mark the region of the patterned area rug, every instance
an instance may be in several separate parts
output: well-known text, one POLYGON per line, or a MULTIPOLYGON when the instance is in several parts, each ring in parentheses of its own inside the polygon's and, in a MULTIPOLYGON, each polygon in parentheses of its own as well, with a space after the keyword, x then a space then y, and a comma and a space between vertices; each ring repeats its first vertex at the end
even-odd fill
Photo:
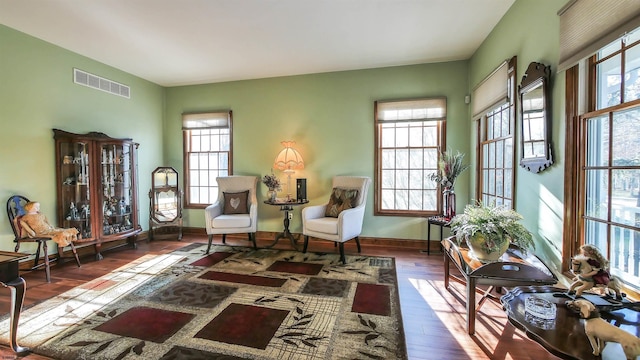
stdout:
MULTIPOLYGON (((208 255, 204 255, 206 244, 191 244, 166 255, 146 256, 111 273, 26 310, 21 315, 18 339, 20 345, 32 348, 35 353, 59 359, 369 359, 407 359, 399 303, 394 258, 349 256, 346 265, 340 264, 338 255, 218 246, 208 255)), ((0 322, 0 339, 8 344, 8 319, 0 322)))

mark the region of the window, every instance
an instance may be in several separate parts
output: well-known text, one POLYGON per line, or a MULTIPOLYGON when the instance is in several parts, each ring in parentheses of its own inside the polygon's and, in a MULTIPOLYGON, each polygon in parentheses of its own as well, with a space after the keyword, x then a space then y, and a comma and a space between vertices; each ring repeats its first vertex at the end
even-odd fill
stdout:
POLYGON ((216 177, 232 174, 232 143, 231 139, 232 111, 207 113, 183 114, 184 173, 186 186, 185 197, 185 207, 196 208, 203 208, 217 200, 218 190, 216 177))
POLYGON ((515 86, 515 75, 516 57, 509 61, 505 62, 484 81, 480 85, 474 93, 474 98, 483 98, 481 92, 487 92, 502 95, 488 97, 495 100, 488 102, 489 106, 475 105, 476 109, 485 109, 475 118, 479 118, 478 141, 480 148, 478 170, 478 186, 477 190, 479 200, 486 204, 493 204, 510 208, 514 207, 514 169, 515 153, 514 148, 516 113, 515 106, 516 93, 515 86), (490 84, 499 90, 488 90, 484 84, 490 84))
POLYGON ((481 146, 481 159, 480 171, 482 175, 480 197, 481 201, 486 204, 492 204, 513 208, 513 189, 514 171, 513 167, 514 151, 513 147, 514 137, 514 118, 511 114, 513 108, 512 104, 507 103, 492 110, 481 119, 483 138, 480 142, 481 146))
POLYGON ((376 191, 374 199, 376 215, 434 215, 441 212, 441 198, 437 183, 429 179, 429 175, 437 171, 438 154, 446 147, 445 140, 446 98, 429 98, 425 99, 394 101, 377 101, 374 108, 376 128, 375 136, 376 150, 376 174, 375 183, 376 191))
POLYGON ((592 110, 580 116, 580 126, 585 135, 581 143, 582 185, 583 194, 581 205, 583 215, 582 228, 584 236, 581 243, 594 244, 609 258, 611 272, 636 291, 640 290, 640 139, 640 73, 640 31, 604 47, 589 60, 590 79, 594 79, 588 90, 592 97, 588 108, 592 110))
MULTIPOLYGON (((629 291, 640 293, 640 169, 640 142, 637 135, 640 129, 640 31, 636 30, 602 47, 585 61, 568 69, 566 73, 567 160, 565 175, 568 181, 565 191, 565 207, 576 211, 565 211, 565 221, 563 253, 575 255, 582 244, 594 244, 610 260, 610 272, 619 278, 629 291), (578 110, 580 101, 578 94, 586 94, 583 114, 578 110), (581 82, 582 67, 587 66, 587 77, 581 82)), ((569 265, 563 264, 565 270, 569 265)))

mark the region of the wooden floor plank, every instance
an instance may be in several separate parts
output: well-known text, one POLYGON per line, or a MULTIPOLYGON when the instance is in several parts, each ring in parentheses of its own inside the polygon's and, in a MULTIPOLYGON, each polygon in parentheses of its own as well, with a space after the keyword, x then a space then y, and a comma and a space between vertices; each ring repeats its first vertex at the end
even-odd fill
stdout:
MULTIPOLYGON (((429 255, 410 249, 393 249, 376 246, 362 246, 362 253, 367 255, 392 256, 396 258, 399 294, 408 355, 410 360, 438 360, 442 359, 469 360, 537 360, 558 359, 510 325, 499 303, 491 300, 485 303, 477 317, 476 334, 470 337, 466 332, 465 291, 462 285, 452 282, 450 292, 443 287, 443 253, 433 252, 429 255)), ((160 254, 169 252, 193 242, 206 243, 207 239, 203 236, 185 235, 182 242, 167 240, 138 243, 138 249, 124 247, 105 252, 103 261, 95 261, 91 254, 81 257, 82 267, 78 269, 75 263, 56 264, 51 270, 52 283, 46 283, 43 271, 25 272, 21 274, 27 282, 26 308, 101 276, 146 254, 160 254)), ((309 243, 309 251, 326 252, 338 252, 332 244, 321 241, 314 241, 309 243)), ((10 307, 9 290, 4 290, 5 294, 0 297, 0 314, 8 314, 10 307)), ((0 346, 0 359, 14 359, 15 355, 5 346, 0 346)), ((247 242, 241 239, 227 239, 228 245, 247 246, 247 242)), ((21 359, 42 360, 47 358, 32 354, 21 359)), ((281 241, 274 248, 290 249, 290 244, 281 241)), ((351 247, 347 244, 345 251, 347 255, 356 253, 355 246, 351 247)), ((268 242, 259 242, 257 246, 267 246, 268 242)))

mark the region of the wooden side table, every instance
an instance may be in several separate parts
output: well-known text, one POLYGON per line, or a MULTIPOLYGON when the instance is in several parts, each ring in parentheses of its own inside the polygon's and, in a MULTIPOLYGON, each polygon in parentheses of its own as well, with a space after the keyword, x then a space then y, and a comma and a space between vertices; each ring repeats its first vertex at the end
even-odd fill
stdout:
POLYGON ((457 245, 454 237, 450 237, 441 241, 445 253, 444 260, 444 287, 448 289, 450 279, 466 285, 466 293, 467 329, 469 335, 473 335, 475 331, 475 321, 476 313, 490 294, 494 287, 509 287, 533 285, 549 285, 557 283, 557 277, 533 254, 525 256, 519 248, 511 246, 507 251, 497 262, 483 263, 473 257, 466 245, 462 246, 457 245), (489 285, 488 291, 486 290, 476 306, 476 285, 489 285), (450 263, 455 265, 461 274, 462 278, 450 275, 450 263))
MULTIPOLYGON (((500 300, 508 316, 509 322, 526 333, 528 337, 540 344, 552 354, 566 360, 612 360, 626 358, 619 343, 606 343, 605 351, 599 356, 593 356, 591 346, 584 330, 584 320, 567 308, 565 302, 571 299, 566 296, 566 289, 549 286, 538 286, 534 287, 516 287, 503 296, 500 300), (556 316, 552 319, 541 319, 526 311, 526 300, 530 297, 536 297, 545 300, 556 307, 556 316)), ((595 304, 598 308, 609 309, 600 311, 601 318, 637 336, 640 332, 640 306, 631 303, 627 300, 616 301, 617 306, 608 303, 607 299, 595 294, 583 293, 583 297, 595 304), (625 305, 636 305, 627 309, 625 305)))
POLYGON ((27 348, 22 347, 17 344, 17 338, 18 325, 26 290, 26 283, 24 279, 19 276, 19 260, 29 257, 28 254, 0 251, 0 286, 10 288, 11 294, 11 301, 12 305, 10 313, 10 347, 18 354, 25 354, 31 351, 27 348))
MULTIPOLYGON (((450 229, 450 223, 451 219, 448 219, 442 216, 433 216, 427 218, 427 247, 426 251, 427 255, 430 255, 431 228, 432 224, 440 228, 440 243, 442 243, 443 237, 443 232, 445 227, 450 229)), ((421 252, 425 252, 423 249, 421 252)))
POLYGON ((306 200, 280 201, 275 201, 267 200, 263 203, 273 206, 280 206, 280 211, 284 211, 284 218, 283 223, 284 227, 283 232, 277 234, 274 241, 269 245, 265 248, 271 248, 276 245, 279 240, 283 238, 288 238, 290 241, 293 248, 297 251, 297 242, 295 238, 289 229, 290 221, 290 212, 292 212, 295 206, 307 204, 310 201, 306 200))

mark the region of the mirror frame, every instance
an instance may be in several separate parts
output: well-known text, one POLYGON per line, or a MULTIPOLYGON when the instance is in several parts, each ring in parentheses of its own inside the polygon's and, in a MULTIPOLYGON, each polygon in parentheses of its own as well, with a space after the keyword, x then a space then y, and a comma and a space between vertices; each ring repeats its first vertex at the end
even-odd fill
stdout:
POLYGON ((540 172, 551 166, 553 162, 551 136, 550 101, 548 92, 550 77, 550 67, 541 63, 533 62, 529 64, 518 88, 519 92, 520 108, 519 106, 521 134, 520 138, 521 156, 520 165, 527 170, 536 173, 540 172), (527 93, 540 86, 542 86, 543 107, 542 111, 544 128, 542 132, 544 139, 544 154, 540 156, 529 157, 525 157, 524 122, 524 113, 523 98, 527 93))
POLYGON ((178 186, 178 173, 173 167, 157 167, 152 173, 152 185, 150 193, 150 220, 158 224, 169 224, 174 223, 182 217, 181 192, 178 186), (160 194, 172 194, 173 202, 176 211, 175 216, 171 219, 166 217, 160 218, 157 214, 157 199, 161 198, 160 194), (175 177, 175 184, 169 182, 169 176, 171 175, 175 177))

